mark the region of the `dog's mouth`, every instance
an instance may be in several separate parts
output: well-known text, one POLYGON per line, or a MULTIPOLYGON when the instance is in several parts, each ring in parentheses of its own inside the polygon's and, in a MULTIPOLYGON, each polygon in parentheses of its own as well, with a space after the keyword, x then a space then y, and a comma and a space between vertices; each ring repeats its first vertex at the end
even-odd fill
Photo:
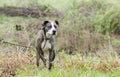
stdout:
POLYGON ((51 36, 52 35, 57 35, 57 31, 55 30, 50 30, 46 32, 46 34, 51 36))

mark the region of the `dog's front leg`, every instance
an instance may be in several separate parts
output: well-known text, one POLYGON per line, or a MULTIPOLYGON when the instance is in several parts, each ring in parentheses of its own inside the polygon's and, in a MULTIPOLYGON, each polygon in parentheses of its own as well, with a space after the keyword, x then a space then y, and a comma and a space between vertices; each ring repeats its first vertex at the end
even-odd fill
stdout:
POLYGON ((55 53, 54 49, 49 49, 49 65, 48 69, 50 70, 53 65, 52 64, 53 60, 54 62, 55 57, 55 53))
POLYGON ((40 56, 40 51, 38 47, 36 47, 37 52, 36 53, 36 65, 39 66, 39 62, 40 56))
POLYGON ((43 62, 46 68, 46 59, 44 58, 44 54, 41 48, 39 46, 35 48, 37 49, 36 57, 36 61, 37 59, 36 63, 38 67, 39 65, 39 58, 40 60, 40 57, 43 62))

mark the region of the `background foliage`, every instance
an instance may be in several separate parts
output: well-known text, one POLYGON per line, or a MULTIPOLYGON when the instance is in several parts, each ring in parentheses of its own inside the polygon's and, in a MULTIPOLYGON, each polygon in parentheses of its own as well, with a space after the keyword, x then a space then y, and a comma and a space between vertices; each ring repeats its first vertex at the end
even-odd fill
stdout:
POLYGON ((58 77, 56 76, 65 77, 100 77, 119 77, 120 75, 120 61, 119 57, 120 51, 120 35, 119 37, 120 31, 120 1, 118 0, 63 0, 11 0, 0 0, 0 40, 3 39, 6 41, 13 43, 27 46, 33 48, 27 49, 23 47, 16 46, 0 43, 0 75, 3 76, 11 76, 15 75, 19 77, 25 76, 48 77, 58 77), (59 32, 56 41, 56 59, 54 63, 54 69, 50 72, 42 66, 42 62, 40 68, 36 68, 35 63, 35 53, 34 40, 36 36, 37 31, 39 30, 41 25, 44 20, 48 20, 49 19, 54 20, 58 20, 60 24, 59 28, 59 32), (21 31, 16 31, 15 26, 17 25, 21 25, 21 31), (67 55, 70 54, 72 55, 67 55))

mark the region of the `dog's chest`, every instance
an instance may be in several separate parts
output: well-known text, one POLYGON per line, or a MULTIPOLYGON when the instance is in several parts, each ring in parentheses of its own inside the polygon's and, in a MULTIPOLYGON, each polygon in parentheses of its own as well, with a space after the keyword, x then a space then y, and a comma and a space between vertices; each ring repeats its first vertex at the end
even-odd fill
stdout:
POLYGON ((50 44, 49 40, 44 40, 41 45, 41 46, 43 50, 50 49, 51 47, 51 42, 50 44))

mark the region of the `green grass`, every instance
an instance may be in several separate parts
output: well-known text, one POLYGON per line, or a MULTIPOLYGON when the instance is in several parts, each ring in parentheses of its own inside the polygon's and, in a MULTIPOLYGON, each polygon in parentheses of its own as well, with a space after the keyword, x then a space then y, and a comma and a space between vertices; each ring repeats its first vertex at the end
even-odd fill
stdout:
MULTIPOLYGON (((13 72, 15 72, 16 76, 17 77, 32 77, 30 76, 37 77, 59 77, 57 76, 62 77, 119 77, 120 75, 120 66, 119 62, 120 62, 119 58, 113 56, 104 52, 101 54, 98 55, 102 55, 101 57, 89 55, 90 56, 83 56, 82 54, 78 53, 77 53, 74 55, 69 55, 63 52, 58 53, 56 54, 56 58, 54 62, 53 61, 54 67, 51 71, 50 69, 50 71, 46 68, 44 66, 42 62, 43 61, 40 61, 40 65, 38 68, 35 64, 35 52, 25 52, 23 53, 19 52, 19 53, 12 49, 7 53, 0 53, 0 68, 3 68, 0 71, 6 70, 3 74, 6 72, 8 77, 11 70, 13 72), (105 56, 106 54, 107 58, 105 56), (9 71, 7 71, 8 69, 9 71), (13 68, 10 68, 11 67, 13 68)), ((4 50, 7 50, 10 46, 8 47, 4 47, 4 50)), ((0 74, 1 76, 1 71, 0 74)))
POLYGON ((67 68, 65 69, 54 69, 50 71, 46 69, 39 70, 37 69, 33 71, 31 70, 33 72, 28 73, 30 72, 20 71, 18 72, 18 76, 17 77, 27 76, 42 77, 49 77, 47 76, 52 77, 119 77, 120 75, 120 71, 119 70, 115 70, 114 72, 107 73, 95 70, 93 70, 81 71, 81 69, 67 68))
MULTIPOLYGON (((80 54, 75 55, 71 56, 66 54, 62 52, 62 53, 59 54, 60 59, 64 60, 63 61, 63 65, 61 62, 57 63, 58 60, 59 62, 58 57, 58 53, 57 55, 54 63, 54 67, 53 69, 49 71, 48 69, 43 66, 43 62, 42 64, 40 60, 40 66, 38 67, 36 67, 35 63, 30 63, 29 65, 29 63, 26 65, 22 65, 21 69, 20 66, 18 66, 16 71, 15 71, 17 75, 15 76, 18 77, 32 77, 30 76, 35 77, 118 77, 120 76, 120 72, 119 67, 117 68, 113 68, 115 69, 111 68, 112 69, 114 70, 110 71, 112 70, 100 70, 102 67, 98 69, 95 69, 95 67, 92 68, 91 65, 95 65, 94 64, 95 61, 95 64, 99 64, 100 58, 96 57, 88 56, 90 57, 83 57, 83 59, 81 55, 80 57, 80 54), (79 61, 76 61, 77 60, 79 61)), ((107 68, 103 66, 103 68, 107 69, 107 68)), ((23 53, 26 54, 30 54, 28 53, 23 53)), ((33 58, 34 56, 35 56, 33 52, 32 54, 34 55, 33 58)), ((28 59, 31 59, 32 57, 30 58, 28 59)), ((27 57, 26 55, 25 57, 27 57)), ((26 61, 27 63, 27 60, 26 61)))
POLYGON ((16 0, 10 0, 12 1, 7 0, 3 1, 4 0, 0 0, 1 3, 0 4, 1 7, 6 6, 11 6, 24 7, 22 6, 26 7, 30 7, 35 5, 36 4, 41 5, 45 5, 49 6, 49 5, 55 8, 56 8, 61 11, 68 9, 72 4, 73 0, 72 1, 72 2, 68 0, 52 0, 54 1, 46 0, 35 0, 37 1, 31 0, 26 0, 22 1, 16 0))
MULTIPOLYGON (((46 68, 40 66, 38 69, 35 65, 29 65, 25 68, 28 70, 23 71, 25 70, 18 70, 17 73, 18 74, 17 77, 29 76, 38 77, 49 77, 47 76, 52 77, 119 77, 120 75, 120 70, 117 70, 117 69, 113 71, 105 71, 107 72, 93 69, 89 69, 92 67, 88 66, 90 67, 86 66, 90 64, 86 63, 85 65, 87 65, 83 67, 81 66, 76 66, 76 64, 69 67, 64 67, 60 68, 59 69, 58 64, 53 63, 55 64, 55 67, 50 71, 46 68)), ((62 58, 64 61, 64 63, 68 63, 66 61, 66 59, 68 59, 71 57, 68 55, 64 54, 62 55, 66 55, 66 58, 62 58)), ((73 60, 72 58, 71 60, 73 60)), ((93 61, 93 58, 92 59, 93 61)), ((89 62, 89 59, 88 60, 89 62)))
MULTIPOLYGON (((44 67, 42 61, 40 61, 40 65, 38 68, 35 64, 35 54, 34 52, 18 53, 9 53, 9 52, 5 55, 7 56, 2 56, 3 58, 4 59, 0 59, 0 68, 3 68, 3 70, 1 69, 0 71, 3 71, 5 69, 9 70, 8 73, 6 70, 3 74, 6 72, 8 77, 9 75, 10 77, 9 73, 10 73, 9 71, 12 71, 16 73, 15 77, 47 77, 118 77, 120 76, 120 72, 119 65, 117 65, 117 61, 119 64, 119 59, 115 59, 115 57, 112 57, 112 59, 103 59, 96 56, 90 56, 86 57, 82 55, 78 54, 74 55, 69 55, 63 52, 56 54, 56 58, 54 62, 54 67, 53 69, 49 71, 48 69, 44 67), (9 59, 7 59, 7 57, 8 55, 9 57, 9 59), (1 65, 1 63, 4 63, 4 65, 1 65), (7 60, 9 61, 7 63, 6 59, 7 60), (11 68, 7 68, 9 67, 13 67, 11 68), (113 62, 116 61, 116 63, 113 62), (7 64, 8 67, 6 67, 7 64), (30 55, 32 56, 27 56, 30 55)), ((5 53, 0 53, 0 57, 2 55, 5 53)))
MULTIPOLYGON (((60 23, 60 33, 57 39, 56 49, 62 49, 60 53, 56 55, 56 58, 54 62, 54 68, 50 71, 46 68, 44 68, 42 63, 40 61, 40 67, 38 68, 36 67, 35 62, 35 55, 34 50, 29 50, 27 53, 23 53, 21 54, 15 53, 17 49, 20 51, 20 49, 14 46, 4 45, 0 44, 0 52, 8 52, 6 53, 0 53, 0 75, 2 70, 1 68, 5 68, 8 75, 9 77, 9 71, 6 70, 11 70, 15 72, 16 73, 16 77, 120 77, 120 60, 118 55, 114 52, 116 48, 119 48, 120 44, 120 36, 113 32, 117 32, 119 35, 120 27, 120 15, 120 11, 119 7, 120 1, 118 0, 75 0, 51 0, 36 0, 37 1, 32 0, 23 0, 25 1, 19 0, 0 0, 0 7, 9 6, 22 7, 31 7, 36 6, 36 1, 38 5, 45 5, 49 7, 49 8, 53 7, 60 11, 66 15, 62 18, 64 19, 59 18, 45 17, 41 17, 37 19, 29 17, 9 17, 2 15, 0 15, 0 39, 4 38, 3 39, 7 41, 24 45, 28 45, 35 37, 36 33, 34 31, 37 29, 33 29, 34 25, 29 29, 32 31, 27 31, 26 28, 29 27, 30 23, 34 23, 41 22, 41 24, 43 20, 52 19, 58 19, 60 23), (72 51, 75 52, 75 55, 69 55, 64 52, 70 51, 68 50, 63 50, 68 48, 73 49, 72 51), (22 26, 24 30, 16 32, 18 31, 15 30, 15 25, 17 25, 17 24, 22 26), (84 54, 78 53, 76 53, 77 52, 83 52, 86 51, 90 52, 95 51, 95 53, 89 53, 89 56, 84 56, 84 54), (30 55, 29 52, 30 51, 32 52, 32 57, 27 56, 30 55), (12 67, 13 68, 8 68, 8 66, 12 67), (111 37, 109 36, 112 35, 111 37)), ((31 45, 34 46, 34 44, 31 45)))

